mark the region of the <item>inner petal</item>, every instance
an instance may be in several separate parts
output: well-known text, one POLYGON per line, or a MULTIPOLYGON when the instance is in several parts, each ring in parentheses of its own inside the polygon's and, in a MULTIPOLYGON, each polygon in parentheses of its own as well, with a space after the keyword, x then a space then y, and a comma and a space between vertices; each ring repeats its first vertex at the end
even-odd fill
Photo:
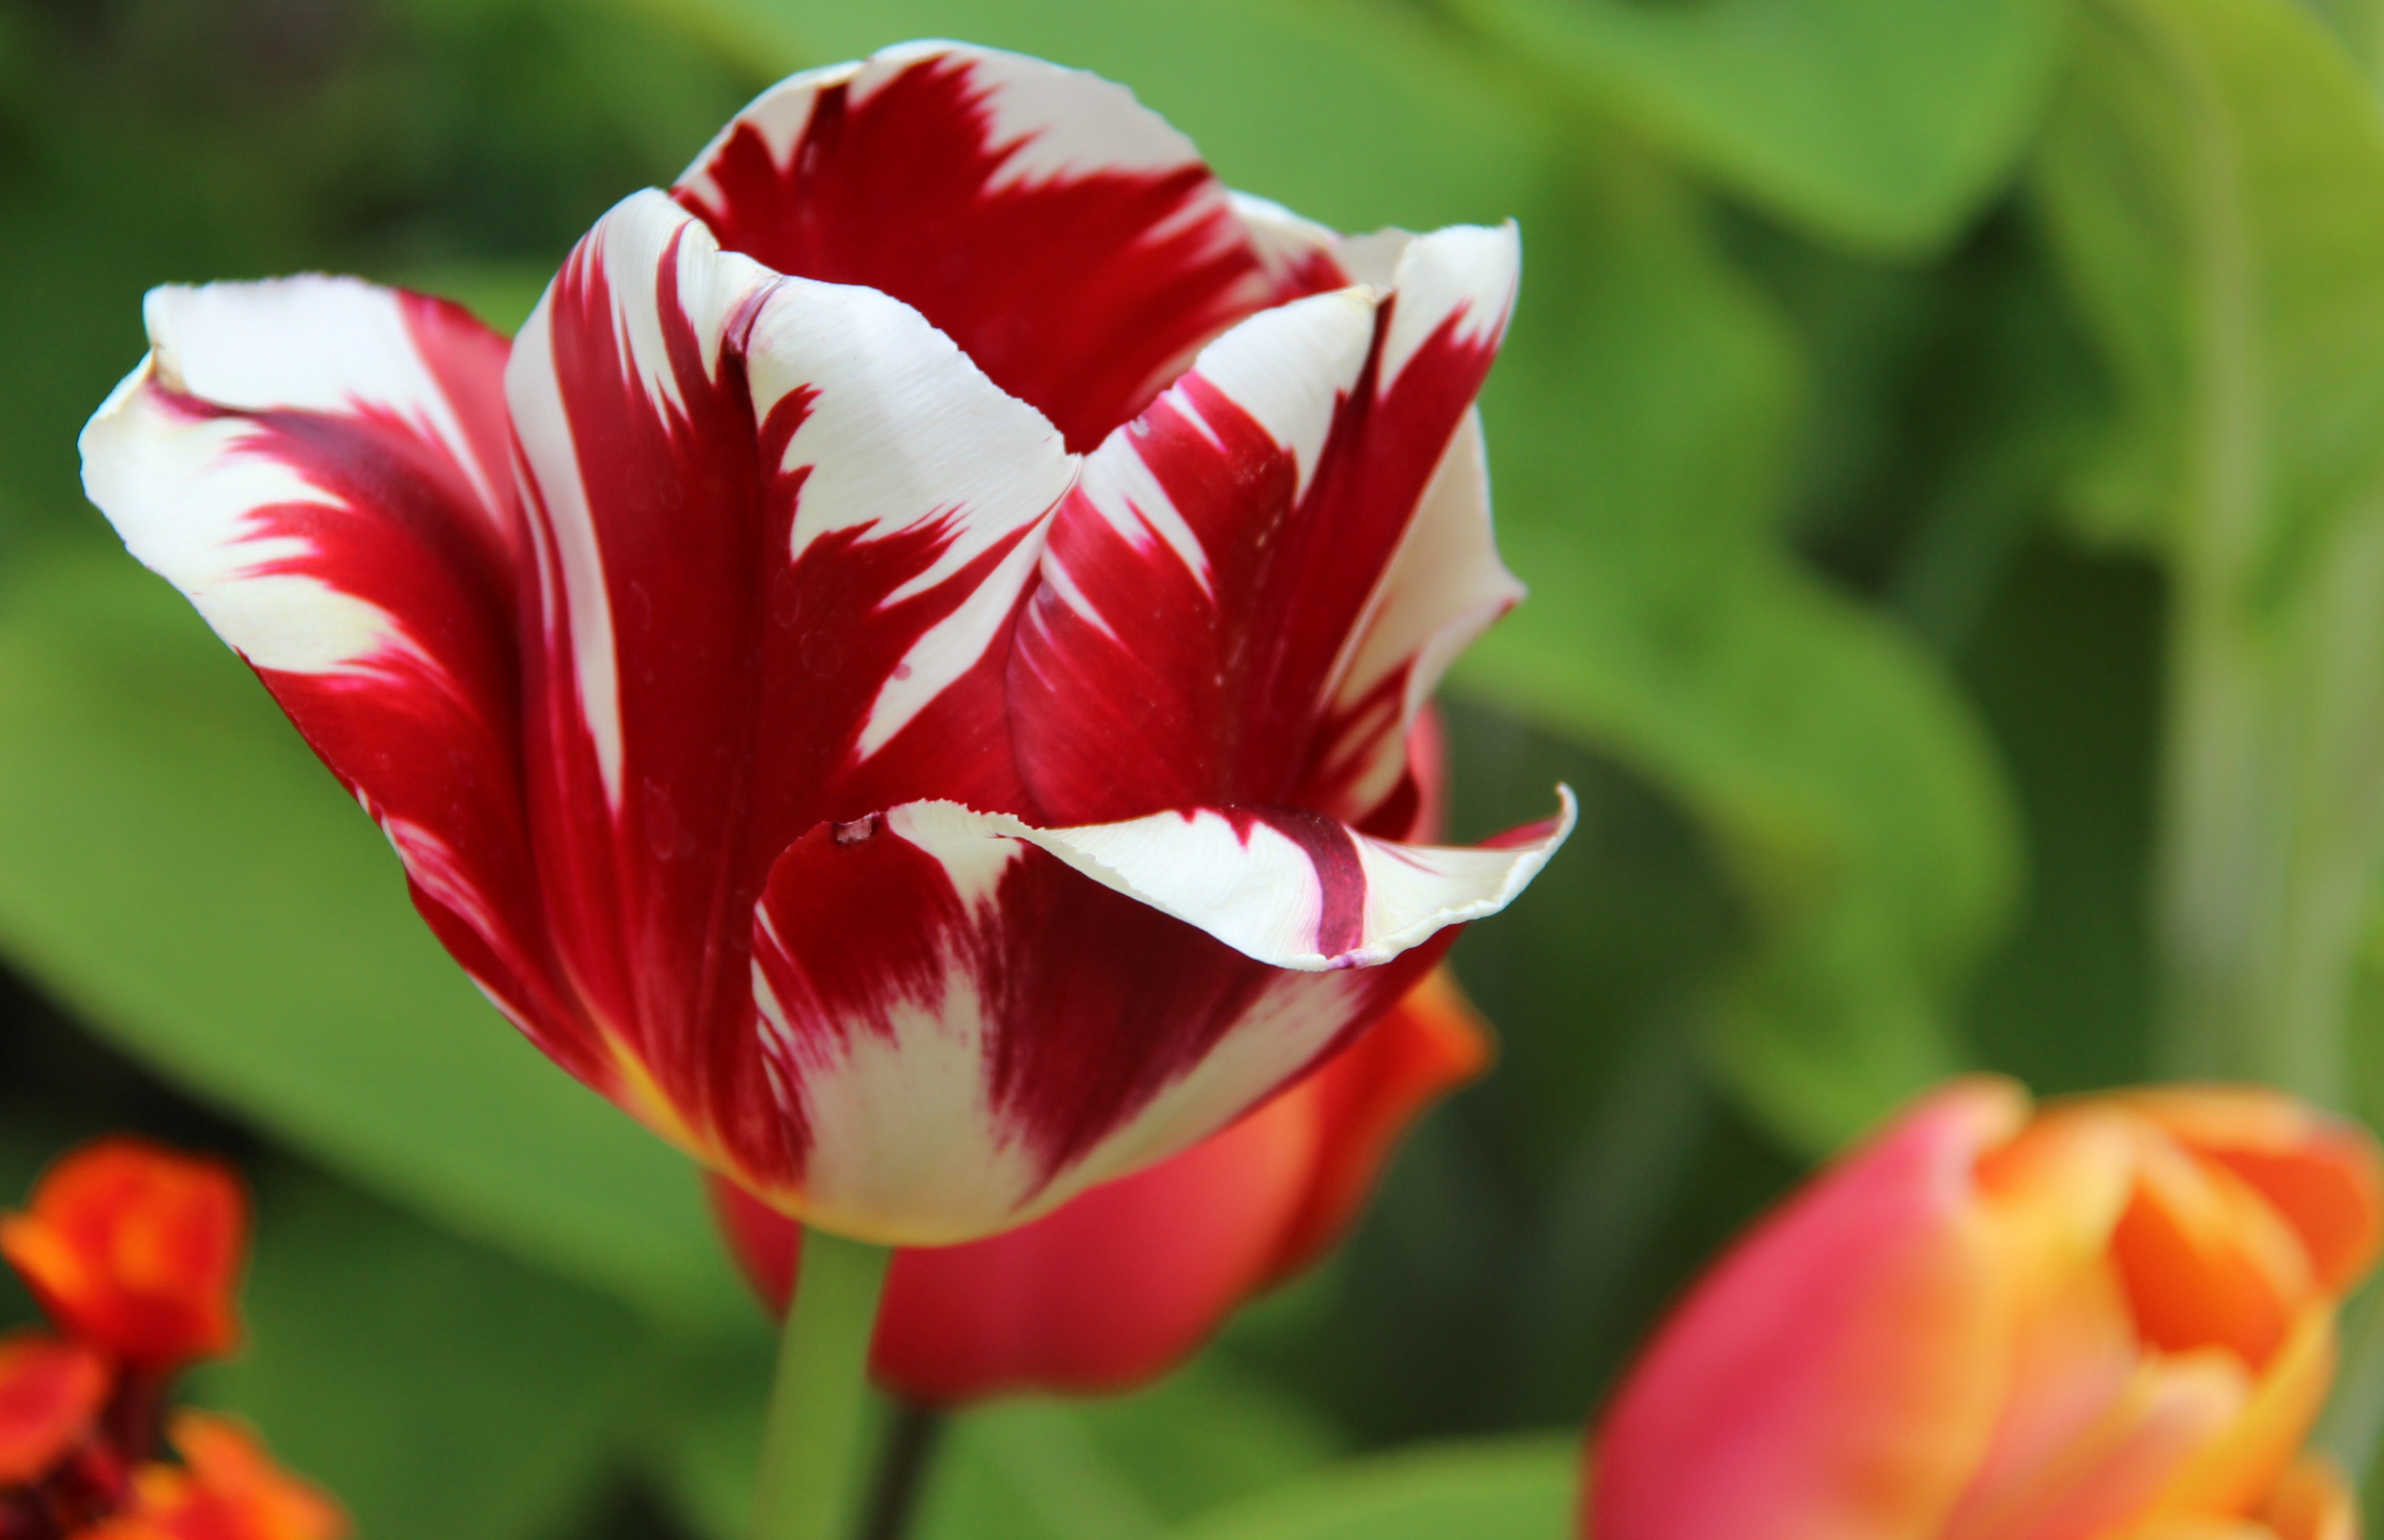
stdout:
POLYGON ((943 42, 889 48, 865 62, 800 74, 766 92, 733 120, 677 185, 678 199, 710 225, 723 246, 787 274, 875 288, 913 306, 955 341, 996 384, 1043 412, 1080 453, 1139 413, 1210 338, 1255 311, 1344 281, 1336 267, 1256 244, 1222 187, 1189 141, 1115 84, 1020 56, 943 42))

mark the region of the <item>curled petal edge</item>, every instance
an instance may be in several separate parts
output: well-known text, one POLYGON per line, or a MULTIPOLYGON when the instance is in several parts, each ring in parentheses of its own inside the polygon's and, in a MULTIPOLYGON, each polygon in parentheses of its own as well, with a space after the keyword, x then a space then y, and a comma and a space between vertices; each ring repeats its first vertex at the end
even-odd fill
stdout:
POLYGON ((980 812, 947 801, 904 804, 885 814, 891 831, 914 843, 933 844, 971 835, 1022 841, 1045 851, 1081 875, 1191 925, 1254 961, 1295 971, 1319 972, 1384 963, 1446 928, 1499 912, 1518 896, 1569 836, 1577 819, 1577 804, 1569 786, 1558 785, 1558 813, 1478 847, 1423 846, 1372 838, 1318 814, 1288 808, 1182 808, 1107 824, 1042 830, 1009 814, 980 812))

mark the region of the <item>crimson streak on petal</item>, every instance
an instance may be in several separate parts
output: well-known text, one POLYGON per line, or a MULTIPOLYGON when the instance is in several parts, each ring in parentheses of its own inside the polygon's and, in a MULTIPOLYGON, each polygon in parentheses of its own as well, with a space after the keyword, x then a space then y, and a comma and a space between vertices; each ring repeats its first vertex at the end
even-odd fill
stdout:
MULTIPOLYGON (((966 1194, 987 1213, 1042 1209, 1183 1142, 1183 1126, 1215 1126, 1215 1102, 1241 1108, 1299 1074, 1387 1008, 1444 953, 1452 931, 1381 966, 1351 972, 1292 972, 1260 962, 1171 915, 1088 877, 1026 841, 934 830, 901 809, 859 838, 824 827, 800 839, 778 864, 763 905, 757 957, 774 1071, 804 1124, 810 1157, 803 1179, 811 1214, 829 1223, 847 1211, 897 1217, 880 1237, 929 1244, 952 1240, 924 1201, 966 1194), (877 1105, 907 1109, 900 1128, 851 1118, 849 1109, 877 1105), (1202 1075, 1237 1053, 1250 1058, 1221 1085, 1202 1075)), ((1253 818, 1303 841, 1320 834, 1306 815, 1265 812, 1253 818)))
POLYGON ((85 430, 87 484, 140 557, 189 592, 215 628, 242 653, 331 770, 383 827, 404 862, 417 908, 476 981, 554 1057, 583 1074, 593 1067, 567 997, 553 988, 523 816, 514 570, 522 539, 500 402, 506 344, 455 306, 337 278, 156 291, 147 309, 155 354, 85 430))
MULTIPOLYGON (((1246 848, 1253 828, 1269 827, 1301 851, 1314 871, 1319 888, 1318 915, 1314 925, 1316 951, 1332 958, 1358 951, 1364 939, 1368 881, 1358 847, 1349 830, 1336 820, 1304 808, 1246 805, 1221 810, 1246 848)), ((1200 816, 1200 809, 1186 809, 1183 815, 1189 823, 1200 816)))
POLYGON ((1217 180, 1188 141, 1115 85, 1030 59, 949 43, 891 49, 865 64, 794 77, 750 106, 682 178, 676 195, 713 228, 723 245, 787 274, 871 286, 917 307, 1004 389, 1041 410, 1081 451, 1141 409, 1205 341, 1258 309, 1344 281, 1327 260, 1275 269, 1263 260, 1217 180))
POLYGON ((754 910, 775 860, 806 831, 927 794, 1011 808, 1020 800, 1001 719, 999 650, 1046 510, 1065 483, 1066 464, 1047 426, 993 389, 912 313, 869 291, 775 277, 743 257, 717 251, 705 227, 653 193, 615 210, 569 262, 516 356, 513 390, 544 550, 539 716, 549 747, 532 778, 540 851, 563 955, 595 1017, 650 1086, 626 1086, 659 1125, 774 1187, 793 1179, 802 1141, 759 1069, 751 960, 754 910), (936 485, 888 488, 871 450, 922 459, 885 437, 937 436, 964 460, 936 485), (960 401, 949 414, 914 388, 922 378, 960 401), (971 411, 1015 435, 987 447, 971 411), (1021 454, 1035 474, 1005 475, 1004 457, 1021 454), (575 558, 602 578, 574 585, 575 558))
MULTIPOLYGON (((1512 242, 1496 232, 1470 232, 1462 244, 1440 235, 1414 242, 1399 269, 1403 286, 1375 305, 1357 290, 1305 299, 1251 319, 1205 350, 1193 370, 1095 452, 1054 524, 1042 586, 1018 635, 1011 675, 1021 771, 1049 820, 1064 824, 1115 821, 1176 806, 1286 805, 1319 809, 1373 833, 1398 834, 1413 819, 1414 788, 1375 773, 1377 759, 1404 760, 1412 650, 1352 704, 1336 701, 1372 618, 1394 603, 1385 583, 1491 364, 1513 290, 1512 242)), ((1429 571, 1406 576, 1415 583, 1446 580, 1429 571)))

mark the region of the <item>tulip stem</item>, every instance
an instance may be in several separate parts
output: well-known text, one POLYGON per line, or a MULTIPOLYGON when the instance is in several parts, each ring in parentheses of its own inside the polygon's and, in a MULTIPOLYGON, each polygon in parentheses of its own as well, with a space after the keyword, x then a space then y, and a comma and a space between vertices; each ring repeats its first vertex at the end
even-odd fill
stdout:
POLYGON ((758 1540, 852 1540, 859 1521, 864 1481, 863 1445, 874 1413, 866 1378, 869 1346, 891 1250, 807 1229, 795 1296, 786 1317, 759 1471, 756 1533, 758 1540))

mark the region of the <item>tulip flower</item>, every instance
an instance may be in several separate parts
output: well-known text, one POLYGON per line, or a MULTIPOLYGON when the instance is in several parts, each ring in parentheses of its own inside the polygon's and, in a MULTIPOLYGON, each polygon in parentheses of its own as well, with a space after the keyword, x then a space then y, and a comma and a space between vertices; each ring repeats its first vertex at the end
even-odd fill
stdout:
POLYGON ((2077 1099, 2031 1113, 2017 1087, 1976 1078, 1943 1088, 1820 1177, 1737 1244, 1659 1329, 1603 1416, 1583 1532, 1617 1540, 2346 1540, 2357 1532, 2350 1496, 2331 1468, 2300 1448, 2331 1382, 2336 1303, 2371 1266, 2384 1229, 2384 1165, 2366 1132, 2265 1090, 2188 1087, 2077 1099))
POLYGON ((1521 261, 1513 226, 1342 238, 1221 186, 1184 139, 1115 85, 1011 54, 932 42, 790 78, 740 114, 671 191, 635 193, 596 224, 510 344, 449 304, 335 277, 154 291, 145 307, 151 351, 84 432, 85 485, 137 556, 180 588, 257 675, 397 849, 423 917, 502 1012, 561 1065, 779 1210, 862 1241, 937 1245, 993 1234, 1197 1142, 1333 1056, 1409 990, 1464 922, 1504 907, 1563 839, 1572 811, 1474 849, 1420 844, 1406 731, 1451 658, 1521 596, 1495 552, 1475 398, 1509 320, 1521 261))
MULTIPOLYGON (((1238 1123, 1161 1164, 1082 1194, 1053 1213, 998 1236, 948 1247, 900 1250, 894 1259, 870 1354, 873 1377, 915 1404, 941 1407, 1031 1389, 1087 1395, 1126 1390, 1159 1376, 1190 1356, 1243 1300, 1305 1270, 1342 1237, 1406 1124, 1441 1094, 1479 1073, 1489 1058, 1489 1038, 1443 969, 1434 973, 1385 1018, 1321 1070, 1238 1123)), ((801 1238, 796 1224, 717 1177, 713 1200, 732 1250, 762 1299, 782 1313, 792 1292, 801 1238)))
POLYGON ((246 1203, 236 1175, 217 1162, 185 1156, 137 1139, 99 1141, 63 1158, 41 1179, 25 1213, 0 1215, 0 1249, 48 1314, 58 1337, 23 1332, 0 1339, 0 1540, 340 1540, 347 1526, 334 1503, 275 1466, 248 1433, 225 1419, 183 1412, 173 1420, 172 1440, 182 1464, 154 1457, 171 1374, 192 1360, 228 1351, 240 1335, 233 1296, 245 1249, 246 1203))

